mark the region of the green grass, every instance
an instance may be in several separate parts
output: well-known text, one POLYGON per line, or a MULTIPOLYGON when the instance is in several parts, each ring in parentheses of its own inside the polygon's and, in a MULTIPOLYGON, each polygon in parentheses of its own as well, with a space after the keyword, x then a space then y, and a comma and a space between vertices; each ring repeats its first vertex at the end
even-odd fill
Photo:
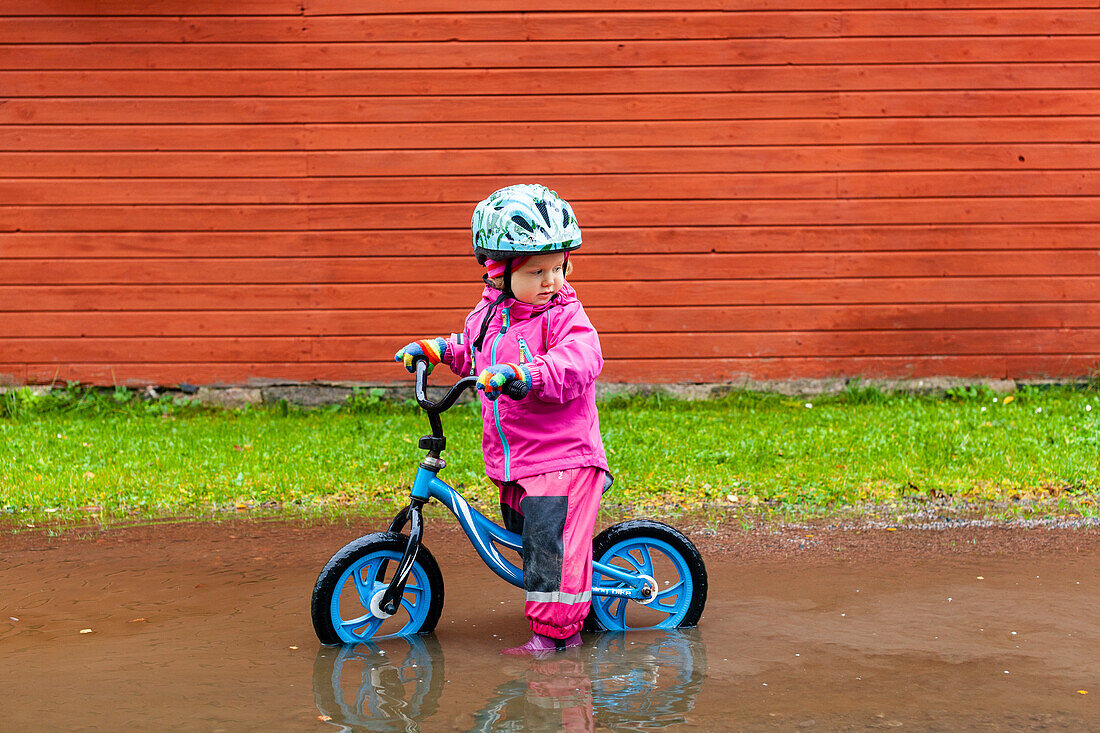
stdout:
MULTIPOLYGON (((1100 395, 1094 390, 1026 388, 1007 399, 984 389, 959 389, 942 398, 885 393, 855 385, 842 394, 802 399, 741 391, 713 401, 684 402, 664 396, 610 398, 601 403, 602 428, 616 483, 604 502, 652 508, 695 507, 706 504, 787 506, 813 513, 850 505, 942 496, 985 501, 1055 494, 1068 498, 1067 509, 1095 517, 1094 495, 1100 487, 1100 395)), ((361 393, 343 406, 308 411, 286 406, 232 410, 209 408, 178 398, 142 399, 125 389, 106 393, 72 387, 42 397, 23 390, 0 395, 0 511, 17 521, 36 522, 45 517, 94 516, 112 518, 202 514, 238 507, 277 506, 282 512, 376 511, 403 498, 422 453, 415 444, 428 425, 415 405, 383 403, 375 394, 361 393)), ((480 453, 480 416, 473 405, 459 405, 443 416, 449 442, 444 478, 475 500, 493 503, 495 490, 484 476, 480 453)))

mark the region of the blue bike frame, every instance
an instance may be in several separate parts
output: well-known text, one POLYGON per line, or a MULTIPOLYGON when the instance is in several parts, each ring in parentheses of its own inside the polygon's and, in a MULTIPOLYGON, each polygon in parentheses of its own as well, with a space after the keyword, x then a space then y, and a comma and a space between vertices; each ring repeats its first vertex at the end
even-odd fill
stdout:
MULTIPOLYGON (((503 557, 496 549, 498 544, 519 553, 523 549, 521 536, 497 525, 471 506, 460 494, 437 476, 437 470, 421 464, 418 470, 411 493, 413 501, 423 503, 433 498, 438 500, 455 515, 472 544, 485 564, 504 580, 517 587, 523 588, 523 574, 521 569, 503 557)), ((613 566, 593 561, 594 572, 628 584, 628 588, 592 588, 593 596, 611 596, 637 600, 646 599, 643 591, 646 587, 645 578, 613 566)))

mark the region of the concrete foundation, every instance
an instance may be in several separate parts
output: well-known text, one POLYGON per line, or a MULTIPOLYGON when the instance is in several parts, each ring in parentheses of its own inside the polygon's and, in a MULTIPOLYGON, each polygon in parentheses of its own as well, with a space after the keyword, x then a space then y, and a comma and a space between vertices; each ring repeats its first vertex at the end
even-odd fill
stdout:
MULTIPOLYGON (((293 405, 308 407, 344 403, 357 387, 364 393, 372 390, 384 400, 401 401, 412 397, 412 384, 364 385, 307 384, 269 386, 257 388, 223 387, 202 387, 197 396, 200 401, 218 404, 228 404, 238 400, 240 404, 275 403, 284 400, 293 405)), ((700 400, 717 398, 741 390, 769 392, 793 396, 810 396, 843 392, 853 381, 844 378, 767 381, 748 380, 721 383, 673 384, 597 383, 597 398, 621 395, 666 394, 679 399, 700 400)), ((1012 393, 1026 384, 1039 386, 1068 385, 1084 386, 1088 380, 1036 380, 1020 381, 997 379, 980 380, 944 377, 907 380, 859 380, 858 385, 863 388, 876 388, 886 392, 901 392, 917 394, 944 394, 948 389, 971 386, 982 386, 999 393, 1012 393)), ((429 387, 429 398, 438 399, 446 392, 446 386, 429 387)), ((459 401, 468 402, 474 395, 468 391, 459 401)))
MULTIPOLYGON (((1025 385, 1044 386, 1086 386, 1091 380, 1020 380, 992 379, 980 380, 946 377, 906 380, 851 380, 843 378, 766 381, 745 380, 719 383, 673 384, 597 383, 597 397, 604 398, 613 396, 663 394, 679 399, 692 400, 714 399, 741 390, 776 393, 793 396, 809 396, 840 393, 853 384, 863 388, 876 388, 886 392, 901 392, 917 394, 942 394, 952 388, 979 386, 1001 393, 1011 393, 1025 385)), ((412 397, 412 385, 408 383, 376 385, 337 383, 303 383, 299 384, 208 386, 179 388, 175 386, 159 387, 147 386, 142 391, 153 397, 167 392, 193 398, 202 403, 230 407, 241 407, 247 405, 276 404, 283 401, 300 407, 315 407, 343 403, 358 390, 363 394, 374 394, 385 400, 402 401, 412 397)), ((0 392, 24 388, 42 395, 51 389, 46 385, 0 386, 0 392)), ((429 387, 430 399, 440 399, 449 387, 445 386, 429 387)), ((474 395, 468 390, 459 401, 468 402, 474 395)))

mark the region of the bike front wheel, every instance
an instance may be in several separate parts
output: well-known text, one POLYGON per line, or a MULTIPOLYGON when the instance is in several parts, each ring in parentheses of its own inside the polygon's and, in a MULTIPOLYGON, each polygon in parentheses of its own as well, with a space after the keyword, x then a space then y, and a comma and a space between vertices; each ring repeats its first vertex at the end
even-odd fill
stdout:
POLYGON ((380 608, 382 598, 403 555, 408 539, 405 535, 391 532, 379 532, 363 536, 351 542, 335 554, 323 568, 315 584, 311 601, 311 615, 316 634, 323 645, 355 644, 384 638, 430 632, 434 629, 442 611, 444 596, 443 578, 436 562, 425 546, 420 546, 395 614, 387 616, 380 608))
MULTIPOLYGON (((656 593, 644 602, 593 593, 591 609, 585 625, 590 630, 620 631, 642 629, 669 629, 696 626, 707 599, 707 576, 704 562, 695 546, 681 533, 667 524, 650 520, 631 520, 611 526, 594 539, 593 559, 597 562, 649 578, 654 582, 656 593)), ((622 589, 630 586, 625 583, 595 570, 593 576, 593 589, 622 589)))

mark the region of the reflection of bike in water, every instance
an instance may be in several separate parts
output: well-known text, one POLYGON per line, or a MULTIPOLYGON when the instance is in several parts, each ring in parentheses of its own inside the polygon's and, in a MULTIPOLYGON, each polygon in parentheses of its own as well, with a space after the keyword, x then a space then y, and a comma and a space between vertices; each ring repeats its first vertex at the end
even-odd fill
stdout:
MULTIPOLYGON (((697 629, 637 633, 609 633, 596 636, 593 646, 532 661, 525 677, 500 684, 476 714, 472 730, 479 733, 533 730, 594 731, 597 726, 619 731, 648 731, 684 724, 686 714, 691 711, 706 674, 705 646, 697 629)), ((342 731, 387 731, 430 730, 443 688, 443 652, 433 637, 414 636, 388 642, 384 651, 372 643, 335 649, 320 647, 314 669, 314 691, 319 711, 342 731)))
POLYGON ((692 629, 659 634, 647 643, 620 633, 603 635, 597 643, 598 653, 594 656, 592 678, 597 724, 621 731, 651 730, 685 722, 685 714, 693 709, 695 699, 705 679, 707 670, 705 648, 698 630, 692 629))
POLYGON ((537 730, 593 731, 597 727, 620 731, 641 731, 654 730, 685 723, 685 714, 691 711, 706 674, 705 646, 697 629, 658 632, 651 635, 609 633, 598 636, 590 654, 583 653, 571 658, 560 655, 533 661, 526 678, 499 685, 492 701, 477 714, 474 732, 537 730))
POLYGON ((323 718, 343 731, 397 731, 420 730, 417 721, 430 717, 436 712, 444 684, 443 655, 438 641, 432 636, 416 636, 389 642, 384 649, 371 642, 335 648, 320 646, 315 659, 313 674, 313 686, 316 705, 323 718))

